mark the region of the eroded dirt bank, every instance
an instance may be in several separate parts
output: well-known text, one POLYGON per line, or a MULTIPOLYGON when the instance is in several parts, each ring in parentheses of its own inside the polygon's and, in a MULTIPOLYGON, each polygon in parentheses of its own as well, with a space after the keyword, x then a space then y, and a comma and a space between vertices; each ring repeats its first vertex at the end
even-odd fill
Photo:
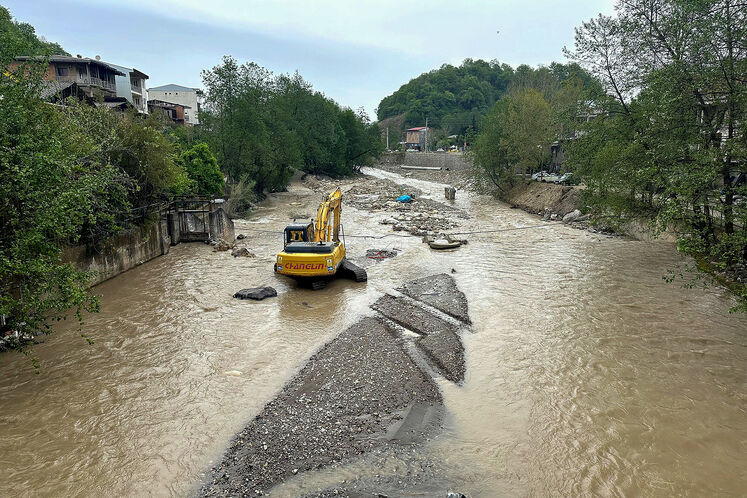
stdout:
POLYGON ((438 433, 442 423, 443 401, 434 377, 442 376, 456 384, 464 379, 464 349, 459 335, 468 328, 467 300, 450 275, 440 274, 409 282, 402 288, 381 298, 371 307, 379 313, 361 319, 323 347, 263 410, 233 440, 221 463, 213 468, 208 482, 202 487, 201 494, 205 496, 256 496, 289 478, 314 469, 344 462, 382 446, 419 444, 438 433))
POLYGON ((513 206, 533 214, 544 215, 547 210, 561 218, 567 214, 581 207, 581 190, 577 187, 551 184, 534 181, 530 182, 520 182, 500 198, 513 206))

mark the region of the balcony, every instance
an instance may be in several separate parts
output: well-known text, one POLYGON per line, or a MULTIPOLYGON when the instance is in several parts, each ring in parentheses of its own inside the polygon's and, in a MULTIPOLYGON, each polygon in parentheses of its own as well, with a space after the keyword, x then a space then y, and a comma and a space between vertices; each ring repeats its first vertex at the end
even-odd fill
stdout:
POLYGON ((71 76, 57 76, 56 80, 64 82, 68 81, 73 82, 81 86, 96 86, 116 93, 116 86, 114 82, 110 82, 97 77, 87 76, 71 76))
POLYGON ((141 86, 137 85, 131 84, 131 91, 140 95, 142 95, 143 89, 141 86))

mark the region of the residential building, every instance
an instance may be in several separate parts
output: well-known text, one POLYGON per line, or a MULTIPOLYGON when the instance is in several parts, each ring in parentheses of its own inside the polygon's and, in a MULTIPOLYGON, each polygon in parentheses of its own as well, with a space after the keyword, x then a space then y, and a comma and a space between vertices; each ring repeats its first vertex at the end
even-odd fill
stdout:
POLYGON ((116 97, 125 97, 139 113, 148 114, 148 96, 145 81, 149 76, 134 68, 130 68, 109 63, 108 65, 122 73, 122 75, 117 75, 115 79, 116 83, 116 97))
POLYGON ((160 114, 171 120, 175 123, 183 125, 185 124, 187 114, 190 108, 187 106, 155 99, 151 99, 147 101, 148 112, 152 114, 160 114))
POLYGON ((431 133, 431 129, 424 127, 416 127, 405 130, 405 144, 407 148, 416 148, 420 150, 425 150, 426 146, 426 141, 427 135, 431 133))
POLYGON ((184 121, 186 124, 195 125, 199 124, 198 114, 202 92, 198 89, 174 84, 169 84, 148 89, 148 99, 179 105, 183 106, 184 116, 184 121))
MULTIPOLYGON (((44 79, 49 82, 55 82, 54 87, 61 91, 75 85, 77 94, 90 98, 101 96, 105 99, 109 97, 116 97, 116 76, 125 76, 122 72, 96 59, 66 56, 53 56, 48 59, 49 65, 44 79)), ((11 64, 11 68, 18 67, 21 63, 43 60, 48 60, 43 58, 24 56, 16 57, 15 62, 11 64)))

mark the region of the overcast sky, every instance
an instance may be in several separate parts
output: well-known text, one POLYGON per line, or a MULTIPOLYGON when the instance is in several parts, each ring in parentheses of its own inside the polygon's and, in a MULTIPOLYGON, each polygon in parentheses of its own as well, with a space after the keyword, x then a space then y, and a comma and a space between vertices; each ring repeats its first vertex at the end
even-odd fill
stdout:
POLYGON ((253 61, 277 73, 299 71, 314 87, 347 107, 364 107, 374 119, 378 102, 415 76, 446 63, 458 64, 466 57, 498 60, 514 67, 522 63, 535 65, 564 60, 561 47, 572 45, 574 27, 599 13, 612 13, 614 0, 496 0, 411 2, 388 0, 277 0, 271 1, 237 0, 0 0, 18 20, 34 25, 38 35, 61 44, 69 53, 92 57, 99 54, 103 60, 141 70, 150 76, 148 87, 171 83, 201 87, 200 70, 216 66, 223 55, 232 55, 240 61, 253 61))

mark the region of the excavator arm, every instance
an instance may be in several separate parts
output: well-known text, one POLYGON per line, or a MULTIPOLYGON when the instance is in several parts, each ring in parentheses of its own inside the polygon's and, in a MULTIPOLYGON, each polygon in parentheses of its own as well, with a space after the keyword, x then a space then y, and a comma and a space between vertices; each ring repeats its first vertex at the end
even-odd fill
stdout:
POLYGON ((339 242, 339 238, 341 214, 341 190, 338 188, 323 200, 318 209, 313 237, 313 242, 339 242))

